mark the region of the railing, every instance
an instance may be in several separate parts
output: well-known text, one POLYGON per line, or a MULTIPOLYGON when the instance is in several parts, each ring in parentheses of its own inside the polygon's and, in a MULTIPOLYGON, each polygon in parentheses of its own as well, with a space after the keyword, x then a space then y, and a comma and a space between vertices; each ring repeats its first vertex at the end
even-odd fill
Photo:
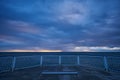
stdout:
POLYGON ((84 66, 96 68, 101 69, 108 71, 120 71, 120 57, 106 56, 95 56, 91 55, 93 56, 87 55, 33 55, 29 56, 14 56, 0 57, 0 72, 13 71, 15 70, 27 68, 39 66, 56 66, 61 65, 65 66, 63 65, 68 66, 84 66))

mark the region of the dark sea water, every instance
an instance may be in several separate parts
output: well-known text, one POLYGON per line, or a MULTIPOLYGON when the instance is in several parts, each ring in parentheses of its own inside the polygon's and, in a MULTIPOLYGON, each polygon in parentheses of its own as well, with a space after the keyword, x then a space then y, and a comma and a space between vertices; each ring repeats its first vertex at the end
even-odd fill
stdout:
POLYGON ((98 56, 120 56, 120 52, 0 52, 0 57, 3 56, 24 56, 37 55, 85 55, 98 56))

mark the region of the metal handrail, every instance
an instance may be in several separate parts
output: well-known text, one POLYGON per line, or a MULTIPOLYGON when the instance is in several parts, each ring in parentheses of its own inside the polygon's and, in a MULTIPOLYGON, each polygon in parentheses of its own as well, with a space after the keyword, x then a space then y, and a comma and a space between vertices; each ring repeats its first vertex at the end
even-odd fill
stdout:
MULTIPOLYGON (((89 55, 88 56, 84 55, 84 56, 86 56, 86 57, 102 57, 103 58, 103 65, 104 65, 104 68, 106 71, 109 71, 109 67, 110 67, 109 63, 108 63, 108 56, 89 56, 89 55)), ((16 70, 16 61, 19 56, 12 56, 12 62, 11 63, 13 63, 11 64, 11 71, 13 71, 16 70)), ((39 60, 40 60, 39 65, 33 65, 34 66, 24 67, 22 69, 26 68, 35 67, 35 66, 44 66, 43 62, 45 58, 44 58, 44 55, 39 55, 40 56, 40 59, 39 60)), ((80 56, 83 56, 83 55, 75 55, 76 56, 76 62, 77 64, 76 65, 80 66, 82 64, 80 62, 81 59, 80 59, 80 56)), ((64 55, 58 55, 58 65, 64 65, 64 64, 62 64, 62 56, 64 56, 64 55)), ((120 57, 116 57, 120 59, 120 57)), ((8 70, 5 70, 5 71, 8 71, 8 70)), ((24 57, 23 55, 22 57, 24 57)), ((2 70, 1 72, 3 72, 2 70)), ((37 55, 38 56, 38 55, 37 55)), ((49 56, 49 55, 48 55, 49 56)), ((72 55, 71 55, 72 56, 72 55)), ((20 57, 21 57, 21 56, 20 57)), ((26 56, 27 57, 27 56, 26 56)), ((0 66, 1 67, 1 66, 0 66)))

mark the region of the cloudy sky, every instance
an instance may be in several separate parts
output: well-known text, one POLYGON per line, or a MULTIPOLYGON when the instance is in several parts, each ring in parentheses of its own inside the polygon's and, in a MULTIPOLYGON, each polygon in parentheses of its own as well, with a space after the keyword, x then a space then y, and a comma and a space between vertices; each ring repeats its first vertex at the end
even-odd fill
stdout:
POLYGON ((115 51, 120 51, 120 0, 0 0, 0 51, 31 51, 42 52, 46 51, 53 52, 61 51, 68 52, 76 51, 80 52, 85 51, 99 51, 97 52, 108 51, 110 52, 115 51))

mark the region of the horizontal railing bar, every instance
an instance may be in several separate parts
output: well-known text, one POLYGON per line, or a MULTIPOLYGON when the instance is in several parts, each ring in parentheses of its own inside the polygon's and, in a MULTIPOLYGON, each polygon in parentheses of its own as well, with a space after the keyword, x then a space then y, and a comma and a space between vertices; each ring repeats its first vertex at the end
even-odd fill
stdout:
POLYGON ((0 73, 7 72, 11 70, 2 70, 4 71, 0 71, 0 73))
POLYGON ((62 71, 64 72, 43 72, 40 74, 46 75, 44 74, 49 75, 60 75, 61 74, 66 75, 70 74, 68 75, 77 74, 79 73, 77 72, 72 72, 68 71, 70 72, 66 72, 62 71))
POLYGON ((28 68, 39 67, 41 65, 35 65, 33 66, 25 67, 19 68, 15 68, 15 70, 24 69, 28 68))

